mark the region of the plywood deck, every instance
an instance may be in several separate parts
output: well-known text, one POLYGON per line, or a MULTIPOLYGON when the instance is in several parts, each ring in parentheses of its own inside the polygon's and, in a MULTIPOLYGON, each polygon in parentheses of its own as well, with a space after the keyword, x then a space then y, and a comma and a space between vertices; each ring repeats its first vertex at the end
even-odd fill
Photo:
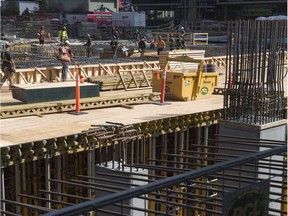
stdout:
MULTIPOLYGON (((180 116, 187 114, 191 114, 199 112, 215 110, 223 108, 223 96, 219 95, 212 95, 212 96, 193 101, 168 101, 169 105, 161 105, 149 104, 135 105, 133 109, 129 109, 121 107, 114 107, 101 109, 85 110, 88 114, 80 115, 73 115, 66 113, 49 114, 41 116, 31 116, 18 118, 2 119, 0 121, 1 133, 0 132, 1 140, 0 147, 20 144, 34 141, 41 140, 78 133, 84 130, 91 128, 91 125, 106 124, 107 121, 112 122, 121 123, 126 125, 171 117, 180 116)), ((12 98, 11 90, 6 89, 1 89, 1 107, 17 105, 24 105, 23 103, 12 98)), ((101 92, 100 98, 125 95, 142 94, 152 93, 152 89, 144 89, 146 90, 128 91, 115 91, 101 92)), ((223 87, 224 75, 220 75, 220 79, 218 87, 223 87)))
POLYGON ((106 124, 106 121, 121 123, 126 125, 136 123, 182 115, 223 108, 223 96, 219 95, 213 95, 206 99, 201 99, 194 101, 185 102, 179 101, 169 101, 170 104, 166 105, 145 104, 141 105, 135 105, 133 109, 129 109, 117 107, 84 111, 88 114, 80 115, 73 115, 66 113, 44 115, 40 117, 36 116, 32 116, 19 118, 3 119, 1 121, 1 142, 0 147, 19 144, 33 141, 46 139, 78 133, 84 130, 91 128, 91 125, 106 124))

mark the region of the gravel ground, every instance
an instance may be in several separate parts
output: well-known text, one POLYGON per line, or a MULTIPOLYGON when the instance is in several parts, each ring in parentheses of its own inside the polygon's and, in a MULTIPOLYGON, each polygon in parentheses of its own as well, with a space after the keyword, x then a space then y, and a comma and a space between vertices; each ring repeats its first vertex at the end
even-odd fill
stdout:
MULTIPOLYGON (((137 57, 110 59, 100 59, 99 53, 95 53, 95 55, 89 58, 81 56, 74 56, 73 61, 82 64, 80 65, 91 64, 96 64, 100 63, 103 64, 112 63, 129 62, 150 61, 154 61, 159 59, 156 57, 137 57)), ((61 64, 56 58, 52 57, 48 57, 27 53, 25 53, 33 58, 28 61, 22 61, 18 60, 16 63, 18 69, 23 68, 43 67, 47 67, 60 66, 61 64)), ((220 44, 198 45, 193 45, 187 46, 188 49, 193 50, 206 50, 205 57, 220 56, 226 56, 226 44, 220 44)), ((109 41, 94 41, 94 47, 97 47, 99 49, 109 48, 109 41)), ((119 41, 119 47, 125 46, 130 49, 133 49, 134 47, 133 43, 126 41, 119 41)), ((78 41, 72 41, 72 44, 76 43, 80 45, 85 43, 85 41, 81 41, 77 40, 78 41)), ((147 49, 148 52, 151 52, 151 50, 147 49)), ((164 48, 168 51, 168 47, 164 48)), ((72 51, 73 53, 73 48, 72 51)))

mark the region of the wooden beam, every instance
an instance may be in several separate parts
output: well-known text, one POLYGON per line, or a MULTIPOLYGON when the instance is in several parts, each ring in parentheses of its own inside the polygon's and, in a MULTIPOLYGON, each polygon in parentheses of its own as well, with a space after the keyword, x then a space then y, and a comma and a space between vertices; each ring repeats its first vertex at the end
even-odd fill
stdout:
POLYGON ((41 71, 36 67, 35 66, 35 71, 36 71, 42 75, 48 82, 51 82, 51 80, 47 78, 47 76, 41 71))

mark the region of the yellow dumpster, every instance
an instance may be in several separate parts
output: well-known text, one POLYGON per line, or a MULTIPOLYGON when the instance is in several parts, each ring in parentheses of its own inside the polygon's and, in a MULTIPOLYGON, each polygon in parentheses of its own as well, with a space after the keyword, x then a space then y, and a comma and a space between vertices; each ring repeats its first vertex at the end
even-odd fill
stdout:
POLYGON ((198 73, 194 72, 188 73, 184 73, 180 71, 179 72, 175 71, 167 71, 166 79, 165 98, 170 99, 181 100, 186 101, 191 100, 192 92, 193 92, 194 84, 198 73))
MULTIPOLYGON (((211 96, 213 92, 215 87, 218 83, 218 78, 219 74, 216 71, 215 65, 211 64, 204 65, 204 59, 198 59, 185 56, 184 57, 166 58, 165 63, 166 79, 165 98, 168 99, 182 100, 186 101, 190 100, 194 100, 211 96), (190 62, 199 64, 198 71, 194 72, 191 68, 176 70, 169 70, 169 61, 190 62)), ((162 82, 162 70, 156 70, 153 72, 152 87, 153 92, 161 92, 162 82)))
POLYGON ((202 73, 202 78, 201 76, 200 81, 198 86, 196 92, 194 92, 194 98, 197 99, 205 98, 211 96, 214 90, 215 86, 219 85, 218 84, 219 74, 218 72, 215 72, 211 73, 202 73))

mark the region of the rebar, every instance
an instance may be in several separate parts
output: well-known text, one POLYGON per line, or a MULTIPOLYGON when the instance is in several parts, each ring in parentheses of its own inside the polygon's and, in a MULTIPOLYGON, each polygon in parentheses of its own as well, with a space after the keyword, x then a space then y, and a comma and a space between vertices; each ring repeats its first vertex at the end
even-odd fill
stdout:
POLYGON ((285 75, 284 71, 285 59, 287 59, 286 47, 287 45, 287 21, 276 17, 273 19, 243 20, 232 21, 228 23, 228 28, 227 58, 226 77, 226 90, 224 100, 224 107, 226 111, 224 117, 225 120, 235 121, 250 124, 260 125, 277 121, 284 118, 284 81, 285 75))

